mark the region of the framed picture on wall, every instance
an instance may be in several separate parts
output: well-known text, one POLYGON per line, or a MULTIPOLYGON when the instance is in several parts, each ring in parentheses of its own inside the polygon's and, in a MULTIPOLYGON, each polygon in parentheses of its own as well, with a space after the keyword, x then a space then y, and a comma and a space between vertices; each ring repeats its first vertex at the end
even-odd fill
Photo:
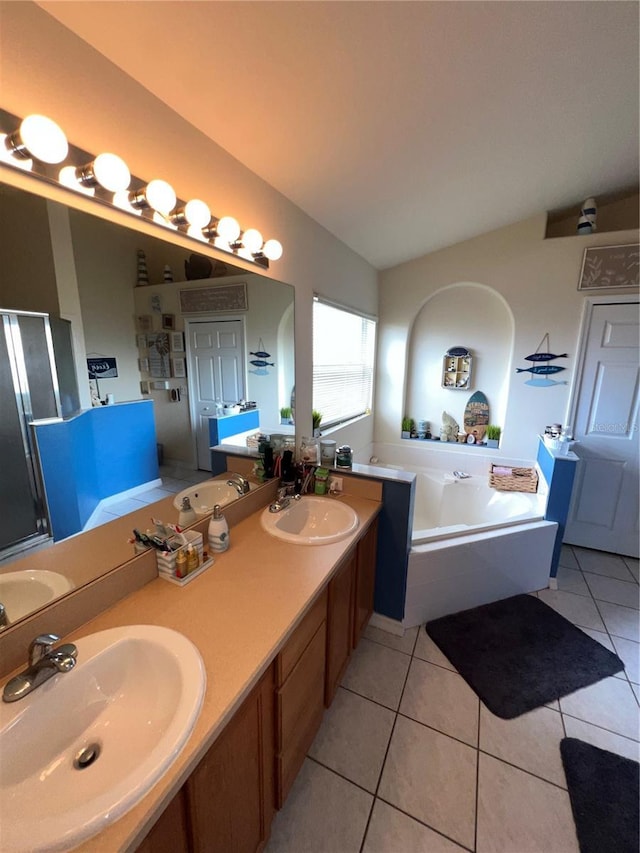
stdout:
POLYGON ((138 334, 136 337, 136 341, 138 349, 146 350, 147 346, 147 339, 146 334, 138 334))
POLYGON ((170 346, 172 352, 185 352, 184 343, 184 338, 182 332, 173 332, 170 336, 170 346))
POLYGON ((145 315, 138 315, 136 318, 136 325, 139 332, 152 332, 152 319, 151 315, 145 315))
POLYGON ((627 288, 634 289, 639 287, 640 253, 640 244, 634 244, 603 247, 592 247, 585 249, 582 267, 577 290, 591 290, 621 288, 627 288))
POLYGON ((150 366, 149 359, 145 357, 138 359, 138 363, 139 371, 143 373, 149 373, 150 366))
POLYGON ((177 378, 186 378, 186 362, 184 357, 172 357, 171 359, 172 377, 177 378))
POLYGON ((175 314, 162 314, 162 328, 168 330, 175 330, 175 314))

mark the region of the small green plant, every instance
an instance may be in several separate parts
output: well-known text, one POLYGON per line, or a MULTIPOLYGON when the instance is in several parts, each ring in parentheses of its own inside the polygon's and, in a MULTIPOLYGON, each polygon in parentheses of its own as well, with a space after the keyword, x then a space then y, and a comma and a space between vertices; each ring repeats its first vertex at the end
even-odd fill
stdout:
POLYGON ((405 415, 402 420, 402 432, 410 432, 414 430, 415 426, 415 420, 405 415))
POLYGON ((499 440, 501 435, 501 428, 500 426, 489 424, 486 429, 486 438, 490 440, 499 440))
POLYGON ((284 407, 280 408, 280 415, 282 419, 290 419, 292 415, 292 409, 289 407, 284 407))
POLYGON ((313 429, 319 429, 322 418, 322 413, 321 413, 314 409, 312 412, 312 419, 313 429))

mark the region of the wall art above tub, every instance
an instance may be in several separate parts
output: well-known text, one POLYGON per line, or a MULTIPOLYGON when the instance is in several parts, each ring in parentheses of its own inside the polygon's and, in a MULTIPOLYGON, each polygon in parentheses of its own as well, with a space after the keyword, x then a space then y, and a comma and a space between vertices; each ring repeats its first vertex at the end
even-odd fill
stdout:
POLYGON ((471 378, 473 358, 469 349, 459 346, 449 348, 443 359, 442 384, 443 388, 462 390, 468 390, 471 386, 471 378))

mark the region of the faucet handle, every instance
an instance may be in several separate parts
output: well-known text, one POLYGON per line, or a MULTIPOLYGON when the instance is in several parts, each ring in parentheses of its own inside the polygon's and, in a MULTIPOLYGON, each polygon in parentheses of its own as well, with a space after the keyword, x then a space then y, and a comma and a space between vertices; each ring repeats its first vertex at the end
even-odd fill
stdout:
POLYGON ((29 665, 32 666, 34 665, 52 650, 54 643, 61 639, 56 635, 51 633, 39 635, 29 644, 29 665))

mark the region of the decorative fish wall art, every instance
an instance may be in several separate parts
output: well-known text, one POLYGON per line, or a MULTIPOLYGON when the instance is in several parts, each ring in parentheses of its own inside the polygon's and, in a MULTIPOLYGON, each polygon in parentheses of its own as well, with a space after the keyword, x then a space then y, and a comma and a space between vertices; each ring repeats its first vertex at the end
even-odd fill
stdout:
POLYGON ((265 349, 262 338, 259 338, 258 351, 250 351, 249 354, 256 357, 248 362, 256 368, 256 370, 251 370, 248 372, 258 375, 269 375, 268 367, 275 366, 275 362, 270 362, 266 360, 272 356, 265 349))
POLYGON ((534 387, 551 387, 557 385, 567 385, 568 381, 559 381, 546 378, 542 378, 566 370, 564 366, 548 364, 548 362, 561 358, 569 358, 568 353, 556 354, 548 351, 550 347, 549 336, 548 331, 543 337, 534 353, 524 357, 526 361, 534 362, 533 365, 523 368, 516 368, 516 373, 523 373, 528 372, 533 375, 524 383, 534 387), (541 351, 546 345, 547 351, 541 351))

